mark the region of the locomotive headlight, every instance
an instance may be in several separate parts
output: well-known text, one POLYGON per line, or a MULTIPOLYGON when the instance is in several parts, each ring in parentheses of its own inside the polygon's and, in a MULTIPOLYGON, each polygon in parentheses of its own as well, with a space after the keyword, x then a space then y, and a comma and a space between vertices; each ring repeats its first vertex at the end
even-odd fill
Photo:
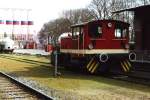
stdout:
POLYGON ((129 54, 129 60, 131 61, 135 61, 136 59, 136 53, 132 52, 129 54))
POLYGON ((110 29, 112 27, 112 23, 108 23, 107 25, 110 29))
POLYGON ((94 48, 91 42, 88 46, 89 49, 93 49, 94 48))
POLYGON ((109 58, 107 54, 103 54, 103 53, 99 55, 99 59, 101 62, 105 62, 108 61, 108 57, 109 58))

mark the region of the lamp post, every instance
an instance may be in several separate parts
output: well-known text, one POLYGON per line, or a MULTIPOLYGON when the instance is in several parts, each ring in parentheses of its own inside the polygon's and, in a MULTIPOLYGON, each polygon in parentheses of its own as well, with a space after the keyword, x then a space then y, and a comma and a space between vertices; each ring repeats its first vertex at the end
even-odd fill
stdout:
POLYGON ((51 42, 53 46, 54 46, 54 50, 53 48, 54 52, 53 52, 55 60, 54 62, 55 64, 54 68, 55 66, 54 71, 54 76, 57 77, 58 75, 58 49, 56 43, 56 39, 54 35, 53 35, 51 39, 51 42), (52 43, 52 42, 53 42, 54 43, 52 43))
POLYGON ((54 52, 55 60, 55 65, 54 76, 57 77, 57 75, 58 71, 57 73, 58 63, 57 65, 58 61, 57 62, 58 58, 57 60, 58 56, 57 53, 58 55, 57 50, 57 48, 54 52))

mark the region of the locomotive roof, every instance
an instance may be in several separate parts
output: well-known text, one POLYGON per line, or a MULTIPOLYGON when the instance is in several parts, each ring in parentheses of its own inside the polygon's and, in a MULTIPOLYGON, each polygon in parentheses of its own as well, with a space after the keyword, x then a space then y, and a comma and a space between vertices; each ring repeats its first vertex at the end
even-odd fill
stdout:
POLYGON ((73 25, 70 27, 81 27, 87 24, 92 22, 105 21, 114 22, 114 21, 118 23, 122 23, 130 25, 127 23, 122 21, 116 20, 114 20, 110 19, 112 20, 106 19, 108 20, 95 20, 87 22, 85 22, 73 25))
POLYGON ((150 5, 144 5, 145 6, 132 7, 134 8, 123 9, 118 11, 112 12, 114 13, 118 13, 126 11, 132 11, 145 10, 150 10, 150 5))

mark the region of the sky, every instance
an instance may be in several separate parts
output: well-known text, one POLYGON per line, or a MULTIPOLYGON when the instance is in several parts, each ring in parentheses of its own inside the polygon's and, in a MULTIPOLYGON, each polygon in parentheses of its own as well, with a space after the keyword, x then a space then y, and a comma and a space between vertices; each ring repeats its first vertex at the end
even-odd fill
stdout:
POLYGON ((58 18, 62 12, 63 11, 73 9, 84 8, 90 4, 91 0, 1 0, 1 6, 0 8, 18 8, 25 9, 29 9, 32 11, 29 11, 29 15, 30 19, 34 21, 34 24, 36 31, 39 31, 44 23, 45 23, 51 20, 58 18))

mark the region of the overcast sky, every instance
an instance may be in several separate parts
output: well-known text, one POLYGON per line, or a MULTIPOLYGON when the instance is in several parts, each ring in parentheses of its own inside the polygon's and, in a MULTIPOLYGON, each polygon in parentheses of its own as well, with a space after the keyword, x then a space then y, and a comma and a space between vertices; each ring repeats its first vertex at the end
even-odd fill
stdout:
POLYGON ((84 8, 90 4, 91 0, 1 0, 1 6, 0 8, 19 8, 28 9, 32 9, 32 15, 30 15, 34 22, 37 30, 39 30, 42 26, 42 24, 51 20, 54 19, 58 18, 62 11, 72 9, 80 8, 84 8))

